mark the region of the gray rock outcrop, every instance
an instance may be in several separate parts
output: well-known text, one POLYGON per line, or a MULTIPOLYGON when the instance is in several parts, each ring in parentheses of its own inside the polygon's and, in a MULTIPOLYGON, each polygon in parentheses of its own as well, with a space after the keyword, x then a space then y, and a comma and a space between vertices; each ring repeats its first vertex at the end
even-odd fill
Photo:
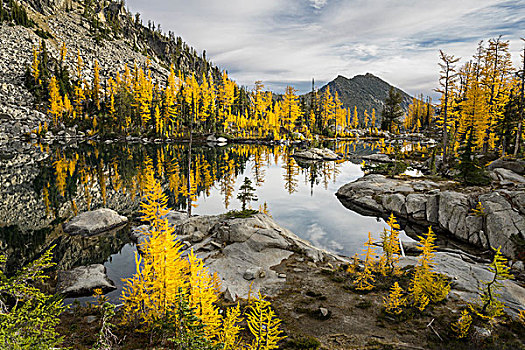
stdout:
POLYGON ((487 167, 488 170, 503 169, 509 170, 521 175, 525 175, 525 161, 517 159, 511 160, 502 159, 500 158, 490 163, 487 167))
POLYGON ((497 168, 492 172, 495 176, 495 180, 499 180, 499 182, 505 185, 514 184, 525 184, 525 177, 521 175, 520 175, 513 171, 505 168, 497 168))
POLYGON ((374 154, 362 156, 362 159, 365 160, 373 162, 387 163, 391 163, 395 161, 389 156, 390 155, 378 153, 374 153, 374 154))
POLYGON ((293 254, 299 254, 315 262, 327 259, 340 259, 332 254, 313 246, 290 231, 281 227, 268 215, 259 213, 247 218, 229 218, 225 215, 209 216, 197 216, 189 218, 181 216, 179 221, 171 220, 176 227, 177 238, 182 241, 187 253, 191 249, 204 260, 211 272, 217 272, 222 281, 222 288, 227 298, 234 300, 238 297, 247 298, 251 286, 252 293, 262 292, 267 295, 273 295, 284 285, 285 279, 272 269, 293 254), (195 236, 199 238, 196 243, 195 236))
POLYGON ((93 265, 77 267, 71 270, 58 272, 58 281, 56 289, 57 293, 64 295, 66 297, 79 297, 92 295, 95 289, 100 289, 105 293, 109 292, 116 289, 116 287, 106 274, 106 268, 101 264, 93 264, 93 265))
POLYGON ((431 226, 436 230, 440 230, 451 234, 461 240, 484 249, 501 247, 501 251, 506 255, 511 257, 515 256, 515 248, 511 239, 513 235, 523 239, 525 235, 525 191, 508 189, 460 191, 456 189, 457 185, 451 181, 432 181, 421 179, 388 178, 382 175, 367 175, 351 183, 341 186, 336 195, 345 206, 367 215, 382 213, 387 215, 392 213, 399 218, 424 226, 431 226), (482 215, 476 215, 473 210, 479 201, 485 209, 482 215))
POLYGON ((340 158, 336 153, 328 149, 311 148, 311 149, 300 151, 295 152, 292 156, 302 159, 317 161, 331 161, 336 160, 340 158))
POLYGON ((105 208, 95 210, 81 213, 73 218, 67 223, 64 226, 64 231, 71 235, 79 235, 92 236, 126 224, 128 220, 127 217, 119 215, 118 213, 111 209, 105 208))

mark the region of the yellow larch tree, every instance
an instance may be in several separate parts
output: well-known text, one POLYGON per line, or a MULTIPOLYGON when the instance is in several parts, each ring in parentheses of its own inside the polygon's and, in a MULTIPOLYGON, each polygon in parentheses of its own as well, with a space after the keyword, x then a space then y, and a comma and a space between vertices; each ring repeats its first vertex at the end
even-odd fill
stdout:
POLYGON ((71 103, 67 93, 66 93, 63 98, 63 111, 66 112, 67 117, 71 116, 73 114, 74 110, 73 106, 71 103))
POLYGON ((221 318, 219 314, 219 310, 215 303, 219 300, 220 288, 220 284, 217 276, 210 273, 201 258, 196 257, 192 249, 188 255, 189 273, 189 277, 188 294, 191 308, 195 308, 195 314, 206 326, 205 333, 210 339, 219 334, 219 328, 221 324, 221 318))
POLYGON ((399 274, 399 268, 397 267, 397 263, 399 259, 400 252, 400 248, 399 233, 400 226, 392 213, 387 221, 388 229, 385 228, 381 234, 382 245, 383 249, 383 253, 378 267, 380 272, 384 275, 392 275, 399 274))
POLYGON ((267 350, 278 349, 278 342, 285 338, 279 328, 281 321, 276 317, 275 313, 272 309, 270 303, 259 294, 258 297, 254 300, 252 302, 247 313, 247 319, 248 329, 255 338, 249 346, 248 350, 267 350))
POLYGON ((457 338, 462 339, 460 338, 465 338, 468 334, 469 329, 472 322, 472 317, 466 308, 462 310, 461 315, 458 319, 458 320, 452 323, 451 326, 452 330, 457 338))
POLYGON ((363 115, 364 115, 363 117, 363 121, 362 125, 363 129, 364 129, 368 128, 369 124, 369 115, 367 110, 365 108, 363 115))
POLYGON ((330 91, 329 85, 326 89, 321 97, 321 111, 320 115, 321 123, 321 127, 324 129, 329 125, 330 121, 334 119, 335 113, 335 106, 334 99, 330 91))
POLYGON ((487 281, 482 281, 483 286, 479 300, 477 303, 473 303, 469 305, 470 310, 480 317, 485 320, 492 321, 497 317, 504 315, 505 311, 505 303, 499 299, 501 299, 500 289, 503 287, 503 281, 514 278, 510 272, 510 268, 507 263, 507 260, 501 252, 501 247, 495 250, 493 260, 489 266, 489 271, 494 274, 491 279, 487 281))
POLYGON ((334 115, 335 123, 335 134, 336 138, 337 136, 342 134, 344 135, 347 124, 347 114, 344 108, 342 103, 339 98, 337 91, 336 92, 334 97, 335 117, 334 115))
POLYGON ((133 91, 135 103, 140 119, 142 128, 145 129, 147 124, 151 118, 151 108, 153 93, 153 87, 151 81, 146 76, 141 68, 135 67, 135 75, 133 91))
POLYGON ((486 129, 488 128, 487 119, 488 107, 486 103, 486 96, 487 92, 486 88, 480 83, 479 78, 480 74, 482 68, 479 61, 481 56, 475 64, 467 63, 460 71, 464 81, 463 94, 464 97, 459 104, 460 109, 458 118, 459 124, 457 132, 458 136, 455 140, 455 151, 459 148, 460 144, 464 141, 468 132, 472 131, 476 148, 479 149, 483 146, 486 129))
POLYGON ((147 164, 144 193, 144 197, 141 207, 142 220, 150 224, 150 228, 145 233, 148 237, 147 241, 141 246, 142 256, 136 253, 136 272, 134 276, 126 280, 122 296, 125 321, 129 322, 138 319, 148 327, 167 316, 168 312, 179 303, 179 298, 188 292, 188 277, 189 270, 188 261, 181 257, 181 246, 174 236, 174 229, 165 217, 168 212, 167 205, 167 198, 163 192, 161 186, 155 178, 150 159, 147 164))
POLYGON ((202 104, 202 108, 199 114, 198 118, 200 122, 205 123, 209 126, 212 124, 210 120, 214 117, 215 109, 215 99, 216 101, 215 92, 213 81, 210 76, 209 82, 207 78, 203 73, 202 82, 200 86, 200 100, 202 104))
POLYGON ((239 333, 244 329, 238 325, 242 320, 240 306, 238 303, 235 307, 228 308, 223 319, 221 332, 219 334, 218 339, 218 343, 222 344, 224 350, 236 350, 240 348, 241 342, 239 338, 239 333))
POLYGON ((368 290, 372 290, 374 287, 373 283, 376 281, 373 275, 374 263, 374 259, 373 255, 375 251, 374 242, 370 232, 368 234, 368 239, 364 246, 367 247, 363 250, 365 259, 364 260, 364 270, 357 273, 357 277, 354 282, 355 289, 364 291, 368 290))
POLYGON ((224 71, 222 75, 222 81, 219 86, 218 95, 218 99, 220 106, 219 113, 220 121, 224 122, 228 115, 230 115, 234 99, 235 83, 229 79, 227 73, 224 71))
POLYGON ((161 119, 161 115, 160 110, 158 105, 156 105, 154 111, 154 118, 155 128, 157 135, 162 135, 163 133, 164 127, 164 123, 162 117, 161 119))
POLYGON ((403 290, 399 285, 397 281, 396 281, 391 288, 390 292, 388 297, 383 299, 385 310, 388 314, 398 315, 402 313, 403 307, 407 304, 406 297, 403 296, 403 290))
POLYGON ((97 60, 95 60, 94 63, 94 74, 92 90, 92 99, 98 111, 99 109, 100 111, 100 68, 97 60))
POLYGON ((295 122, 300 115, 300 109, 298 101, 298 97, 296 94, 297 90, 290 86, 287 86, 285 90, 285 95, 281 105, 281 118, 282 126, 289 132, 287 133, 292 133, 295 126, 295 122))
POLYGON ((436 237, 430 226, 426 236, 419 236, 420 240, 418 248, 421 252, 417 265, 414 269, 414 274, 409 287, 409 291, 413 299, 414 306, 423 311, 430 302, 438 302, 443 300, 448 294, 450 290, 450 285, 443 276, 438 274, 433 271, 433 261, 436 248, 434 242, 436 237))
POLYGON ((481 83, 488 88, 487 99, 488 111, 485 122, 484 134, 482 139, 484 152, 495 148, 497 140, 497 136, 496 129, 502 118, 507 104, 509 100, 510 87, 512 80, 512 66, 511 55, 509 51, 509 41, 501 40, 501 36, 494 39, 490 39, 485 50, 484 61, 484 69, 482 70, 481 83))
POLYGON ((354 106, 353 121, 353 128, 356 129, 359 127, 359 118, 357 108, 358 107, 354 106))
POLYGON ((33 59, 31 67, 31 72, 34 79, 35 84, 39 83, 38 82, 40 72, 39 69, 40 62, 39 59, 39 52, 37 47, 34 47, 33 50, 33 59))
POLYGON ((54 126, 57 127, 62 115, 63 104, 58 85, 56 77, 52 76, 49 83, 49 113, 52 115, 53 119, 54 126))

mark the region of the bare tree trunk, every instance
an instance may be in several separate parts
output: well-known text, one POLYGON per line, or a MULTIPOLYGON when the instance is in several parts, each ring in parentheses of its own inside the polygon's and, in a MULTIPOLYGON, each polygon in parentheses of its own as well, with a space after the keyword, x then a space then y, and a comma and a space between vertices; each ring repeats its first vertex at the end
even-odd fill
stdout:
MULTIPOLYGON (((523 69, 521 72, 521 87, 520 110, 520 114, 518 124, 518 128, 516 137, 516 141, 514 151, 514 157, 516 157, 519 151, 519 147, 521 142, 521 136, 523 124, 523 112, 525 108, 524 101, 524 97, 525 75, 525 48, 524 46, 523 55, 523 69)), ((521 39, 525 41, 525 39, 521 39)))
POLYGON ((449 78, 449 74, 448 69, 446 74, 447 74, 446 78, 445 87, 444 118, 443 133, 443 164, 446 165, 447 154, 448 132, 448 122, 447 118, 448 114, 448 97, 449 99, 448 92, 449 78))
POLYGON ((188 191, 187 206, 188 216, 191 217, 192 215, 192 209, 191 188, 191 166, 192 158, 191 160, 192 152, 192 130, 190 126, 190 136, 188 148, 188 166, 187 183, 188 191))
MULTIPOLYGON (((192 212, 191 183, 191 170, 192 156, 191 158, 192 152, 192 144, 193 122, 193 114, 195 110, 192 110, 191 113, 189 123, 189 134, 188 157, 188 162, 187 185, 188 194, 187 201, 187 208, 188 216, 190 217, 192 216, 192 212)), ((194 104, 192 100, 192 108, 194 104)))

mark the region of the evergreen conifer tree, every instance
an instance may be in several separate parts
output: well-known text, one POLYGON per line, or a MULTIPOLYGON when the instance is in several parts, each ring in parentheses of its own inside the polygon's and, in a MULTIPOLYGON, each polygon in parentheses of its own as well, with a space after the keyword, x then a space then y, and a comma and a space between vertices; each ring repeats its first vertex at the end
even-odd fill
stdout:
POLYGON ((463 182, 468 185, 486 185, 490 183, 490 179, 485 173, 484 169, 479 166, 479 162, 477 158, 473 155, 474 139, 472 128, 468 133, 465 145, 462 147, 462 151, 460 155, 460 161, 457 167, 460 173, 459 175, 462 181, 463 182))
POLYGON ((392 131, 393 125, 397 125, 398 121, 403 115, 403 111, 401 107, 402 97, 400 92, 391 87, 389 91, 389 94, 385 101, 385 105, 382 112, 382 116, 381 129, 385 130, 392 131))
POLYGON ((254 192, 255 192, 255 188, 253 188, 251 180, 248 178, 246 176, 243 183, 240 187, 240 192, 237 197, 241 202, 242 204, 242 211, 246 211, 246 206, 252 201, 257 201, 258 199, 254 192))

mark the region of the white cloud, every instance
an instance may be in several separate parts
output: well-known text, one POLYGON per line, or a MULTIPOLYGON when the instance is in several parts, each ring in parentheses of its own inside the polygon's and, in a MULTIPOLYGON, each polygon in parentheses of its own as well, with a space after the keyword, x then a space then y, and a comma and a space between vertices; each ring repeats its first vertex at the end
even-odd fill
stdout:
POLYGON ((318 10, 322 9, 327 3, 327 0, 309 0, 311 4, 312 7, 318 10))
POLYGON ((505 34, 504 39, 512 39, 511 46, 516 61, 518 58, 520 29, 525 26, 525 11, 519 11, 522 0, 464 0, 460 2, 453 0, 404 0, 388 2, 381 0, 230 0, 127 0, 131 9, 142 13, 144 18, 161 22, 163 30, 171 30, 182 37, 199 51, 205 50, 214 63, 227 70, 241 84, 251 86, 255 80, 263 80, 266 86, 281 92, 288 83, 294 84, 303 92, 308 90, 313 76, 317 82, 328 82, 339 74, 349 77, 368 72, 375 74, 413 94, 421 92, 430 95, 437 82, 438 49, 468 59, 474 52, 478 41, 505 34))

